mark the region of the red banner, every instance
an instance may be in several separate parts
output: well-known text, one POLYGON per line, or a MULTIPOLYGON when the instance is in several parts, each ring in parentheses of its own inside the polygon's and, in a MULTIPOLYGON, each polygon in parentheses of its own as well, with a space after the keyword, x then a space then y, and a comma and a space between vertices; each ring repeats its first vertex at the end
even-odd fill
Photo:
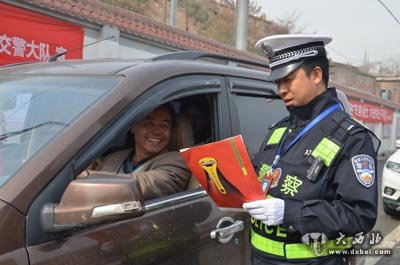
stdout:
MULTIPOLYGON (((37 13, 13 6, 8 4, 0 3, 0 65, 22 62, 33 61, 44 61, 54 54, 81 47, 83 43, 84 32, 82 27, 75 25, 37 13)), ((78 59, 82 58, 82 48, 76 51, 68 53, 64 56, 68 59, 78 59)), ((66 59, 60 57, 59 59, 66 59)))
POLYGON ((364 122, 371 123, 375 123, 392 124, 393 120, 393 110, 383 107, 369 104, 354 100, 348 99, 351 110, 351 114, 357 119, 364 122))

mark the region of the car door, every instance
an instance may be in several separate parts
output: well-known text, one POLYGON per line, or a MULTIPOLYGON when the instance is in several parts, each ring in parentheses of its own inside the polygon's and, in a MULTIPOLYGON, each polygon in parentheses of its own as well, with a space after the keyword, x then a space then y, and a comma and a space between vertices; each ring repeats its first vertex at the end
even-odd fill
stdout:
POLYGON ((26 233, 27 239, 27 248, 31 264, 190 264, 245 264, 244 248, 246 240, 243 229, 234 222, 243 220, 243 214, 239 212, 224 212, 219 210, 202 188, 193 189, 144 202, 144 215, 130 219, 64 230, 59 232, 48 232, 43 225, 43 207, 49 203, 58 203, 76 168, 84 168, 106 149, 106 145, 114 141, 117 135, 130 127, 133 121, 137 121, 157 105, 191 95, 206 94, 210 96, 213 109, 214 140, 225 138, 231 135, 231 127, 228 106, 228 102, 224 78, 219 76, 195 75, 189 75, 182 77, 174 78, 161 83, 150 89, 131 104, 128 109, 116 115, 111 126, 107 126, 80 151, 41 193, 33 203, 28 213, 26 233), (231 236, 220 238, 216 229, 226 227, 233 229, 231 236), (214 231, 216 238, 211 238, 210 233, 214 231))
MULTIPOLYGON (((264 81, 244 78, 232 77, 227 77, 226 82, 228 85, 228 100, 231 114, 232 132, 233 135, 241 134, 250 157, 253 160, 265 138, 268 127, 277 121, 288 115, 287 111, 282 101, 277 94, 277 89, 275 84, 264 81)), ((247 214, 244 219, 246 229, 245 234, 248 239, 250 223, 250 218, 247 214)), ((248 260, 250 255, 249 251, 250 247, 249 242, 246 240, 246 259, 248 260)))

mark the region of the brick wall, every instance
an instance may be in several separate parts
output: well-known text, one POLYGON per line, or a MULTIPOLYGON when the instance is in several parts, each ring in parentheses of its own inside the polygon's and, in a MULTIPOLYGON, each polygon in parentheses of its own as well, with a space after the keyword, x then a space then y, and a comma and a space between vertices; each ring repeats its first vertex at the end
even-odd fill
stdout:
POLYGON ((392 95, 391 100, 395 102, 400 103, 400 79, 393 78, 395 79, 390 78, 386 79, 387 78, 377 78, 377 86, 379 89, 379 90, 383 89, 386 90, 390 90, 392 95))
POLYGON ((332 68, 330 77, 331 81, 347 86, 355 88, 373 95, 379 96, 380 92, 376 85, 376 80, 374 76, 360 72, 358 68, 356 67, 339 63, 333 63, 331 67, 332 68))

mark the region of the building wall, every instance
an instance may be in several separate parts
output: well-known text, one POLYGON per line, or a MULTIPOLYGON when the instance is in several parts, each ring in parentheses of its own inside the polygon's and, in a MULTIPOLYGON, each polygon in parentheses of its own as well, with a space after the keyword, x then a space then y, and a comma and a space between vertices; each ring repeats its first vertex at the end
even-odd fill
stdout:
POLYGON ((375 134, 381 141, 381 144, 379 152, 381 154, 390 154, 396 151, 396 147, 395 142, 398 138, 396 133, 398 124, 397 123, 397 118, 400 117, 399 113, 394 113, 393 118, 394 122, 393 125, 385 125, 381 123, 377 124, 374 125, 373 128, 367 125, 370 129, 372 129, 375 134), (390 136, 388 137, 384 137, 385 132, 384 131, 386 130, 390 130, 390 136))
POLYGON ((121 34, 119 30, 108 26, 105 26, 98 29, 85 27, 84 45, 95 43, 85 48, 84 47, 83 58, 85 59, 108 58, 137 59, 145 59, 164 53, 173 51, 172 47, 169 49, 163 46, 146 42, 125 34, 121 34), (113 36, 115 36, 112 39, 106 40, 96 43, 96 41, 107 38, 113 36))
POLYGON ((356 73, 355 76, 355 82, 354 86, 366 92, 374 95, 379 96, 379 92, 377 88, 376 87, 376 81, 375 77, 368 75, 360 73, 356 73))
POLYGON ((334 64, 331 67, 332 70, 330 76, 331 81, 342 84, 342 85, 347 86, 353 87, 354 79, 354 74, 351 70, 350 72, 347 67, 343 67, 338 64, 334 64))
POLYGON ((339 63, 334 63, 332 68, 333 68, 331 75, 331 81, 342 84, 346 86, 353 87, 361 90, 368 93, 379 96, 379 91, 376 86, 376 80, 374 76, 362 73, 357 68, 352 66, 339 63))
MULTIPOLYGON (((99 30, 97 29, 96 29, 85 27, 84 32, 84 45, 87 45, 94 42, 98 40, 98 35, 99 30)), ((97 44, 94 44, 84 48, 83 53, 83 59, 91 59, 96 58, 97 54, 97 48, 95 45, 97 44)))
POLYGON ((379 78, 377 82, 377 86, 380 90, 382 89, 391 91, 391 100, 395 102, 400 103, 400 80, 396 81, 380 81, 379 78))
POLYGON ((400 113, 399 111, 395 111, 393 115, 393 123, 384 125, 383 123, 378 124, 374 130, 374 132, 376 135, 381 141, 380 153, 387 154, 393 153, 396 149, 396 145, 395 143, 397 139, 400 139, 400 134, 398 134, 398 126, 400 126, 399 121, 400 117, 400 113), (390 130, 390 137, 384 137, 385 131, 386 130, 390 130))
POLYGON ((139 58, 144 59, 152 57, 156 55, 172 51, 171 49, 167 49, 162 47, 158 47, 154 45, 150 45, 147 43, 143 42, 134 39, 123 37, 120 38, 119 54, 119 58, 129 59, 130 58, 139 58))

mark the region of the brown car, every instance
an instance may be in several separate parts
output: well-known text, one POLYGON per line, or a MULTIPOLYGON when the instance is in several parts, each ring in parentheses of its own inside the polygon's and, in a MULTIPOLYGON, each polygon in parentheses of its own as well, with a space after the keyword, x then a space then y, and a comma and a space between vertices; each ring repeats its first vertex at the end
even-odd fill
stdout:
MULTIPOLYGON (((106 154, 128 146, 127 135, 131 126, 160 104, 169 102, 178 109, 189 102, 201 103, 202 109, 198 119, 188 121, 192 130, 183 127, 180 116, 176 126, 182 126, 181 137, 169 147, 175 149, 242 134, 250 155, 253 157, 264 138, 265 131, 271 123, 285 116, 286 111, 282 101, 278 99, 275 85, 266 81, 268 72, 221 64, 195 60, 205 55, 194 52, 182 52, 147 60, 108 60, 32 63, 0 68, 0 264, 230 264, 249 264, 249 249, 247 243, 249 216, 243 213, 219 210, 203 189, 195 185, 180 193, 145 201, 137 183, 131 179, 97 175, 89 178, 75 179, 79 174, 106 154), (186 136, 193 141, 184 142, 186 136)), ((235 60, 241 64, 253 63, 235 60)))

